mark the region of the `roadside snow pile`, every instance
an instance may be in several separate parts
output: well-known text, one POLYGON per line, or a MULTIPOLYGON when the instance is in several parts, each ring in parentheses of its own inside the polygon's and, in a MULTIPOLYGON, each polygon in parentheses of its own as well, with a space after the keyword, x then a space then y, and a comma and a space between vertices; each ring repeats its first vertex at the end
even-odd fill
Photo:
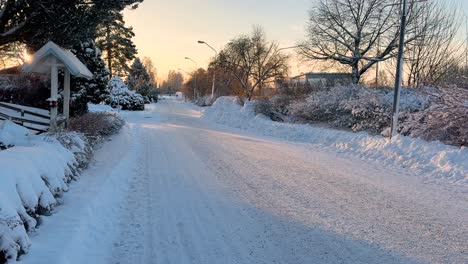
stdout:
POLYGON ((143 96, 139 94, 134 91, 130 90, 123 80, 118 77, 113 77, 109 83, 109 88, 111 91, 111 96, 107 99, 106 103, 110 105, 111 107, 115 108, 121 106, 123 110, 144 110, 145 101, 143 96))
POLYGON ((65 133, 54 136, 40 136, 29 134, 27 130, 9 121, 0 121, 0 132, 1 140, 11 147, 0 152, 0 263, 7 261, 16 261, 18 254, 27 253, 30 246, 30 242, 27 232, 33 231, 39 222, 40 216, 49 214, 58 203, 56 199, 68 190, 68 185, 72 180, 77 178, 82 167, 86 162, 90 154, 89 144, 77 133, 65 133))
POLYGON ((372 136, 365 132, 355 133, 306 125, 275 122, 263 115, 255 115, 255 102, 248 102, 242 107, 239 98, 229 97, 221 97, 212 106, 204 111, 203 118, 225 125, 250 131, 257 134, 282 138, 288 140, 308 143, 320 147, 324 147, 334 151, 338 150, 367 160, 383 162, 385 165, 409 168, 422 175, 428 176, 427 180, 444 179, 456 184, 468 185, 468 149, 464 147, 460 148, 450 146, 437 142, 428 142, 423 140, 402 136, 398 136, 391 141, 383 136, 372 136))

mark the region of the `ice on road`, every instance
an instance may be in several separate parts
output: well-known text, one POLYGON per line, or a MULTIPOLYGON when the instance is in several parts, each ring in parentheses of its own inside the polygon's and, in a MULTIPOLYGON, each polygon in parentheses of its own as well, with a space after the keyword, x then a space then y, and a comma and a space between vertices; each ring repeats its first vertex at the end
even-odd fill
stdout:
POLYGON ((102 263, 119 264, 259 263, 468 263, 468 193, 442 185, 423 182, 409 171, 385 168, 377 162, 373 163, 303 144, 252 135, 242 131, 216 125, 200 118, 201 110, 187 103, 172 101, 164 101, 150 107, 144 112, 123 113, 129 124, 123 132, 104 145, 96 155, 96 162, 64 198, 64 205, 58 208, 57 213, 47 219, 34 237, 31 252, 22 259, 23 263, 102 263))

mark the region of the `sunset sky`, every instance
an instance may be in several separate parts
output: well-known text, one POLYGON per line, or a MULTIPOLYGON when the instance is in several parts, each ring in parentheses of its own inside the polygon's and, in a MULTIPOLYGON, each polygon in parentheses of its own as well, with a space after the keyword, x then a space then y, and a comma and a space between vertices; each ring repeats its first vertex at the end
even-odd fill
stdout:
MULTIPOLYGON (((292 0, 288 1, 280 0, 174 0, 170 1, 152 0, 147 0, 136 10, 125 12, 127 24, 133 26, 136 36, 134 40, 138 48, 140 57, 149 56, 158 68, 158 79, 165 79, 169 70, 179 68, 189 71, 194 69, 196 65, 183 58, 187 56, 198 62, 198 66, 205 67, 210 57, 214 55, 213 51, 203 45, 197 44, 197 40, 203 40, 219 50, 231 39, 240 34, 249 33, 254 25, 261 25, 265 30, 269 39, 278 41, 281 47, 287 47, 295 44, 304 37, 308 11, 311 6, 312 0, 292 0)), ((461 4, 468 14, 468 0, 435 0, 446 3, 461 4)), ((308 69, 305 65, 299 69, 297 63, 293 61, 290 74, 295 74, 308 69)))

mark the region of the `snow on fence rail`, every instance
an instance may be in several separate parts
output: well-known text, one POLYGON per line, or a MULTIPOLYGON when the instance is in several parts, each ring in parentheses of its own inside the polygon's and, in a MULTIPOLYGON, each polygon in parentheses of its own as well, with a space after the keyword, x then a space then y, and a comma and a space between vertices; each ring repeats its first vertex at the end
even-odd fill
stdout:
POLYGON ((47 131, 50 125, 50 113, 46 110, 29 107, 18 105, 8 103, 0 102, 0 120, 9 120, 17 124, 29 129, 37 132, 42 133, 47 131))

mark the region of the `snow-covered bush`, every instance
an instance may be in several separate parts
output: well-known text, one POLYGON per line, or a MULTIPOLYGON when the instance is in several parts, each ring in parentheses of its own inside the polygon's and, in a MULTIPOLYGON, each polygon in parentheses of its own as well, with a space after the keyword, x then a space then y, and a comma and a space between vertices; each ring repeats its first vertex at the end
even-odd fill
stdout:
POLYGON ((1 121, 0 133, 3 135, 8 134, 12 131, 21 131, 17 135, 19 140, 9 138, 10 144, 15 146, 0 152, 0 260, 16 260, 18 254, 27 253, 30 246, 30 241, 27 232, 34 230, 41 215, 47 215, 58 203, 57 198, 67 191, 70 181, 77 178, 82 167, 89 155, 89 145, 85 138, 75 133, 71 134, 67 133, 56 135, 45 135, 39 136, 32 134, 23 135, 24 129, 8 121, 1 121))
POLYGON ((144 110, 144 104, 145 102, 143 96, 135 92, 136 91, 129 90, 128 86, 124 83, 122 79, 118 77, 113 77, 109 83, 109 88, 111 91, 111 96, 107 99, 106 103, 115 108, 116 107, 121 106, 123 110, 144 110))
POLYGON ((329 90, 322 90, 318 92, 310 94, 305 101, 295 103, 290 105, 289 110, 292 116, 300 120, 303 120, 317 122, 334 122, 344 115, 346 111, 340 106, 341 103, 357 94, 359 88, 356 86, 349 86, 345 87, 334 87, 329 90))
POLYGON ((430 98, 430 106, 421 111, 416 111, 410 115, 406 115, 400 125, 400 129, 402 134, 420 138, 431 141, 438 140, 450 145, 461 146, 468 146, 468 90, 461 88, 452 87, 448 88, 441 88, 437 89, 425 88, 430 98))
POLYGON ((75 131, 82 133, 90 140, 93 145, 98 142, 103 138, 107 137, 118 132, 123 126, 125 122, 120 116, 114 113, 110 112, 91 112, 86 114, 79 117, 74 118, 70 120, 70 130, 75 131))
POLYGON ((286 94, 280 94, 272 96, 271 98, 261 98, 256 100, 255 108, 255 112, 266 116, 270 118, 274 121, 279 121, 283 122, 289 120, 289 105, 296 100, 297 100, 295 96, 291 96, 286 94))

